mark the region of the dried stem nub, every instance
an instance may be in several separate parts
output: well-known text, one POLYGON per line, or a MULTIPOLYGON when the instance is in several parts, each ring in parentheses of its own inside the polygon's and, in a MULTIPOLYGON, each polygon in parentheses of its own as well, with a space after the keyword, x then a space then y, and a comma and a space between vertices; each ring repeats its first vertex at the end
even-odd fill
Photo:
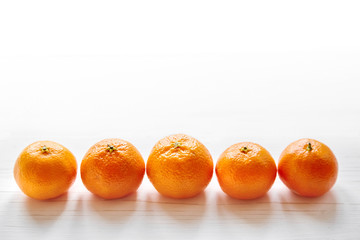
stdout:
POLYGON ((240 150, 241 152, 246 153, 250 150, 245 146, 246 147, 242 147, 240 150))
POLYGON ((310 152, 313 148, 312 149, 311 143, 308 143, 306 150, 310 152))
POLYGON ((47 147, 45 146, 47 145, 45 145, 41 147, 41 151, 44 153, 48 153, 49 152, 49 148, 47 147))
POLYGON ((172 146, 175 148, 177 148, 181 146, 183 144, 180 142, 175 141, 177 142, 172 143, 172 146))
POLYGON ((110 153, 118 149, 114 146, 109 144, 106 145, 108 146, 107 149, 110 153))

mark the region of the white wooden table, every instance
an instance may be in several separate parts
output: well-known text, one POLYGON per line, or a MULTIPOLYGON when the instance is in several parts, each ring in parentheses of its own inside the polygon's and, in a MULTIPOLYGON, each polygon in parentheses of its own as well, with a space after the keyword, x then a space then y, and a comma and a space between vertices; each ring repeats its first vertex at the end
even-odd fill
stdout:
POLYGON ((360 239, 360 60, 359 1, 354 1, 219 1, 185 0, 180 2, 160 0, 112 1, 27 1, 0 1, 0 240, 37 239, 277 239, 360 239), (186 133, 198 139, 207 146, 215 161, 222 152, 232 144, 242 141, 252 141, 260 144, 270 151, 276 161, 284 148, 291 142, 304 137, 314 138, 325 143, 333 150, 339 161, 339 176, 335 187, 323 197, 311 199, 295 196, 277 179, 273 187, 265 197, 251 201, 233 200, 221 192, 215 176, 206 191, 197 197, 185 200, 174 200, 159 196, 146 177, 137 193, 123 199, 107 201, 92 196, 84 187, 79 176, 67 195, 51 201, 35 201, 22 194, 12 176, 13 165, 20 151, 27 145, 38 140, 52 140, 63 144, 73 152, 80 164, 82 156, 91 145, 104 138, 117 137, 130 141, 139 149, 145 160, 156 140, 173 133, 186 133))
POLYGON ((75 186, 66 195, 51 201, 37 201, 24 196, 14 185, 11 170, 1 167, 0 224, 1 239, 99 239, 103 238, 114 239, 124 238, 133 239, 199 239, 217 239, 221 237, 232 239, 358 239, 359 235, 360 220, 359 171, 360 166, 356 157, 340 157, 340 169, 339 180, 334 189, 323 197, 312 199, 299 197, 289 192, 278 179, 272 189, 265 197, 251 201, 241 201, 228 198, 219 188, 215 178, 208 189, 202 194, 194 198, 185 200, 174 200, 160 196, 146 179, 136 194, 117 200, 104 200, 93 196, 81 185, 81 180, 77 179, 75 186))

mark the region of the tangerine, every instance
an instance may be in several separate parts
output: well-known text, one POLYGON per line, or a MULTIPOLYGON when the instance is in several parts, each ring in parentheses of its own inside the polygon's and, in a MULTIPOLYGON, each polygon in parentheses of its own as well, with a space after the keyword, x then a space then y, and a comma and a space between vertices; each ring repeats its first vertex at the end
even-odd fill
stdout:
POLYGON ((275 180, 277 172, 275 161, 267 150, 261 146, 257 144, 249 142, 243 142, 232 145, 221 154, 217 162, 215 170, 221 188, 225 193, 234 198, 241 199, 254 199, 265 195, 271 188, 275 180))
POLYGON ((279 177, 286 186, 295 193, 302 196, 313 197, 321 196, 330 190, 336 182, 338 171, 338 165, 336 157, 328 146, 316 140, 304 138, 296 141, 287 146, 280 156, 278 168, 279 177))
POLYGON ((208 186, 213 174, 213 160, 207 148, 200 142, 194 138, 184 134, 177 134, 175 135, 167 136, 156 143, 150 154, 147 162, 146 171, 149 179, 158 192, 166 196, 174 198, 190 198, 202 192, 208 186))
POLYGON ((83 183, 88 190, 94 194, 105 199, 111 199, 120 198, 136 191, 141 184, 145 171, 145 163, 139 151, 130 143, 124 140, 123 139, 112 139, 106 139, 97 143, 90 148, 85 155, 81 163, 81 176, 83 183))
POLYGON ((57 197, 68 191, 68 190, 75 180, 77 172, 77 163, 73 154, 66 148, 60 144, 50 141, 39 141, 31 144, 22 151, 16 161, 14 168, 14 176, 17 183, 21 190, 30 197, 35 199, 44 200, 57 197))

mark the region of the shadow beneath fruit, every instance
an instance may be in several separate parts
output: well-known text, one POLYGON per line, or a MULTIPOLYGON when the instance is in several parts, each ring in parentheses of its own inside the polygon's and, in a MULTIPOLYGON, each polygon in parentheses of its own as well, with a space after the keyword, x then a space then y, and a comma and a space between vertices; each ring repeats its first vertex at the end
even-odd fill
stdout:
POLYGON ((92 211, 102 218, 110 222, 115 222, 119 223, 124 222, 136 212, 137 200, 137 194, 136 192, 122 198, 109 200, 104 199, 92 194, 92 195, 88 201, 89 205, 92 211))
POLYGON ((300 196, 294 193, 289 190, 279 192, 279 197, 281 206, 285 216, 290 218, 292 217, 296 218, 298 214, 302 214, 313 219, 320 221, 327 222, 331 222, 335 217, 338 203, 337 202, 336 195, 334 191, 330 191, 322 196, 313 198, 305 197, 300 196))
POLYGON ((196 228, 197 224, 195 223, 200 223, 203 217, 207 207, 206 200, 206 192, 202 192, 196 196, 191 198, 185 199, 175 199, 163 196, 155 191, 147 194, 145 202, 146 206, 145 207, 147 212, 150 213, 156 222, 156 218, 160 219, 167 218, 167 222, 170 224, 175 224, 179 226, 186 225, 187 227, 191 227, 196 228))
POLYGON ((218 216, 222 221, 227 222, 225 221, 238 222, 241 224, 247 223, 254 224, 262 224, 270 219, 272 212, 272 204, 269 195, 267 194, 264 196, 256 199, 248 200, 241 200, 232 198, 221 191, 217 191, 215 196, 216 200, 216 205, 218 216))
POLYGON ((56 198, 48 200, 39 200, 33 199, 29 197, 26 197, 25 202, 25 208, 29 216, 39 224, 44 225, 50 225, 54 223, 57 219, 63 212, 66 206, 68 198, 68 194, 66 193, 56 198))

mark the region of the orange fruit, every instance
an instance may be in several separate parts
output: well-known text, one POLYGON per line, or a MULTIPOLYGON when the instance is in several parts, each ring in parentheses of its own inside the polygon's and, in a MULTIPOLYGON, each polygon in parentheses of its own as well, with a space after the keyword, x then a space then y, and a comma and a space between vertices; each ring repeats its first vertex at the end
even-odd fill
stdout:
POLYGON ((208 150, 204 145, 194 138, 183 134, 177 134, 175 135, 167 136, 156 143, 151 152, 148 159, 146 169, 148 177, 151 182, 158 192, 166 196, 174 198, 187 198, 195 196, 204 190, 211 180, 213 173, 213 160, 208 150))
POLYGON ((301 139, 288 145, 282 153, 279 160, 278 169, 279 177, 286 186, 295 193, 302 196, 313 197, 321 196, 330 190, 336 182, 338 171, 338 164, 335 156, 328 146, 318 141, 311 139, 301 139))
POLYGON ((261 146, 257 144, 249 142, 241 142, 233 145, 226 149, 220 156, 217 162, 215 170, 221 188, 225 193, 234 198, 241 199, 254 199, 265 195, 271 188, 276 178, 277 172, 275 161, 267 150, 261 146))
POLYGON ((123 197, 136 191, 141 184, 145 171, 145 163, 139 151, 130 143, 124 140, 118 139, 106 139, 97 143, 90 148, 85 155, 81 163, 81 176, 83 183, 88 190, 94 194, 105 199, 114 199, 123 197))
POLYGON ((54 198, 59 196, 68 191, 68 190, 75 180, 77 172, 77 163, 73 154, 65 147, 57 143, 50 141, 38 141, 27 146, 20 154, 16 161, 14 168, 14 176, 17 183, 21 190, 27 195, 32 198, 43 200, 54 198))

